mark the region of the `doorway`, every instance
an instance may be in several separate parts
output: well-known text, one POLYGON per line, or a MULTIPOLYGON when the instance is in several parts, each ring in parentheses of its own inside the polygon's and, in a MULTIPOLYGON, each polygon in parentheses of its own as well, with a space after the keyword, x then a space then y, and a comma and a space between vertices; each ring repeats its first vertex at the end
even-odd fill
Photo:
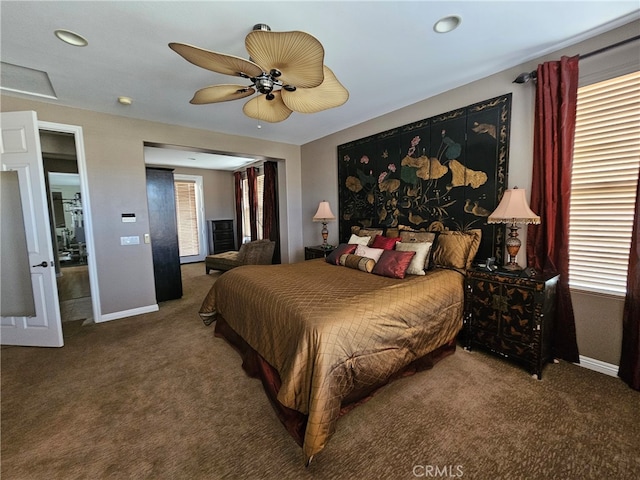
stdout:
POLYGON ((56 273, 56 279, 63 334, 66 338, 75 333, 82 327, 94 323, 98 317, 97 287, 95 267, 95 259, 91 257, 92 247, 88 202, 88 198, 83 151, 78 145, 77 132, 69 131, 66 126, 53 124, 49 125, 39 122, 39 128, 50 226, 56 273))

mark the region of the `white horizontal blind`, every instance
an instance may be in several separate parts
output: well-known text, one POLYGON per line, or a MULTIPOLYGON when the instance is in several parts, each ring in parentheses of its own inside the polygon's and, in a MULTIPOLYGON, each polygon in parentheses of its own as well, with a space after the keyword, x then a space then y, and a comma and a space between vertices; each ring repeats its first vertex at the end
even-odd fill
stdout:
POLYGON ((200 250, 197 219, 196 198, 196 183, 192 181, 177 180, 174 182, 175 188, 177 221, 178 227, 179 253, 180 257, 199 255, 200 250))
POLYGON ((615 294, 625 294, 636 190, 640 160, 640 71, 579 88, 578 97, 570 208, 569 252, 569 282, 571 288, 615 294))

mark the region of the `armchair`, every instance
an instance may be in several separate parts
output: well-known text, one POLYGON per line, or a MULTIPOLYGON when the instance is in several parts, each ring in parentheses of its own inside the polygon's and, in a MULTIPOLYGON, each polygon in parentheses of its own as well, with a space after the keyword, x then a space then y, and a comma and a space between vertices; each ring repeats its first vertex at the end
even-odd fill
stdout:
POLYGON ((256 240, 242 245, 238 251, 230 251, 218 254, 208 255, 205 260, 205 264, 206 274, 209 274, 210 270, 215 270, 226 271, 244 265, 252 265, 271 264, 275 247, 275 241, 265 239, 263 240, 256 240))

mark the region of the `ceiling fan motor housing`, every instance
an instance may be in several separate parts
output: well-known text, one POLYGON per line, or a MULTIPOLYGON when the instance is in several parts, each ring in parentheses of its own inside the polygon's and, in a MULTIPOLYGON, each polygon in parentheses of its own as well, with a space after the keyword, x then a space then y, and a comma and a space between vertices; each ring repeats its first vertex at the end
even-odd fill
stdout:
POLYGON ((275 83, 273 79, 267 74, 263 74, 263 75, 255 79, 255 84, 256 88, 260 93, 265 94, 271 93, 274 87, 275 83))

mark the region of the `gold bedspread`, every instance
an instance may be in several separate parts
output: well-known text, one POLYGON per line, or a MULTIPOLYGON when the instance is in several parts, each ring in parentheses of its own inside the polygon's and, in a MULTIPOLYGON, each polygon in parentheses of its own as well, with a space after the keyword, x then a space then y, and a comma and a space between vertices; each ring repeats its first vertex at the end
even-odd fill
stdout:
POLYGON ((322 258, 294 264, 238 267, 221 275, 203 302, 200 314, 218 313, 255 350, 279 372, 282 383, 277 399, 284 405, 308 415, 303 451, 307 460, 322 449, 334 431, 342 400, 353 390, 381 383, 398 370, 455 338, 462 325, 463 299, 463 276, 456 271, 436 269, 423 276, 408 276, 404 279, 393 279, 326 263, 322 258))

